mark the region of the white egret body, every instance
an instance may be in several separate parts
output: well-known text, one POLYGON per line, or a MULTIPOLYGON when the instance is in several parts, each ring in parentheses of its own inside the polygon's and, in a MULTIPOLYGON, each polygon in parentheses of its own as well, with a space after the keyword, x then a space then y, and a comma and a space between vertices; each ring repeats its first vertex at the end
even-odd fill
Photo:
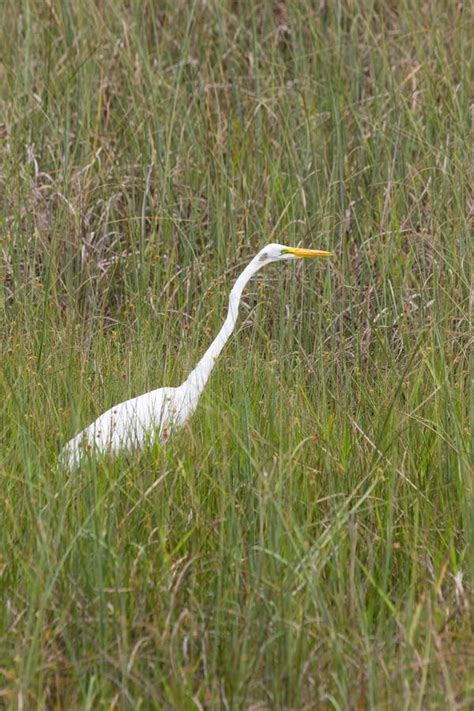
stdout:
POLYGON ((107 452, 116 455, 119 451, 140 448, 157 437, 164 443, 173 431, 182 426, 194 412, 215 363, 225 344, 234 330, 237 319, 242 292, 249 279, 268 263, 278 261, 331 256, 327 251, 293 248, 278 244, 269 244, 254 257, 237 279, 230 293, 228 312, 222 328, 204 355, 185 381, 179 387, 163 387, 113 406, 67 443, 62 450, 60 456, 60 463, 70 469, 79 465, 88 454, 95 455, 107 452))

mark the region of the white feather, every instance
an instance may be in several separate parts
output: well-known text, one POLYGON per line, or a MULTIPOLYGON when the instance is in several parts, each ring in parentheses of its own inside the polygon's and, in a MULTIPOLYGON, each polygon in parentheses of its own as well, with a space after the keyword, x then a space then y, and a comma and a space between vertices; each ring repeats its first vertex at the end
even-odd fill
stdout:
POLYGON ((121 450, 129 451, 137 448, 141 448, 156 438, 165 443, 173 432, 184 424, 196 409, 201 394, 219 355, 235 327, 242 292, 249 279, 263 266, 274 261, 288 260, 303 257, 329 256, 329 253, 316 250, 301 250, 290 248, 277 244, 269 244, 254 257, 238 278, 230 294, 228 312, 222 328, 202 358, 183 384, 178 387, 163 387, 113 406, 68 442, 63 448, 60 454, 60 464, 71 470, 80 465, 85 458, 103 453, 117 454, 121 450))

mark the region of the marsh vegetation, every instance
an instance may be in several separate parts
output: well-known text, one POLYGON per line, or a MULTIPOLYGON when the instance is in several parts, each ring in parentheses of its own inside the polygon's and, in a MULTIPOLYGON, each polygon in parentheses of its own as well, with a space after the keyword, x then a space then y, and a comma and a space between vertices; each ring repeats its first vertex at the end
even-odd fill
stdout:
POLYGON ((470 490, 468 436, 469 243, 468 223, 470 18, 462 2, 151 2, 4 2, 0 30, 0 135, 2 371, 0 578, 0 705, 19 708, 316 709, 467 708, 470 652, 468 539, 470 490), (246 262, 268 241, 326 249, 336 254, 330 263, 267 267, 247 289, 239 327, 217 365, 195 416, 166 448, 91 464, 70 475, 57 468, 57 454, 64 442, 112 404, 159 386, 180 384, 222 324, 232 283, 246 262))

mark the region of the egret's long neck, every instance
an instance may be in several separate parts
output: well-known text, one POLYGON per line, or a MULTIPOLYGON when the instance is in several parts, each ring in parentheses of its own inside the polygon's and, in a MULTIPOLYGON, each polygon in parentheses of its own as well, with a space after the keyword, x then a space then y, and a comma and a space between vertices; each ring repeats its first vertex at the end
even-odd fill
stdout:
POLYGON ((190 385, 194 394, 200 394, 203 390, 211 373, 217 359, 227 341, 234 330, 238 315, 239 306, 243 290, 250 278, 264 265, 258 261, 258 254, 247 266, 237 279, 230 293, 228 312, 222 328, 201 359, 190 374, 185 382, 190 385))

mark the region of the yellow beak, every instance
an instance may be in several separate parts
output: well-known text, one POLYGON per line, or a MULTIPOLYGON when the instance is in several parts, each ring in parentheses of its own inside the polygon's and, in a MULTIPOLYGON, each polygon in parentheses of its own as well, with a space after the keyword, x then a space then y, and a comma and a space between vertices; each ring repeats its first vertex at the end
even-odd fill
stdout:
POLYGON ((299 248, 293 248, 289 247, 283 250, 284 253, 288 253, 300 258, 331 257, 332 253, 328 251, 299 248))

